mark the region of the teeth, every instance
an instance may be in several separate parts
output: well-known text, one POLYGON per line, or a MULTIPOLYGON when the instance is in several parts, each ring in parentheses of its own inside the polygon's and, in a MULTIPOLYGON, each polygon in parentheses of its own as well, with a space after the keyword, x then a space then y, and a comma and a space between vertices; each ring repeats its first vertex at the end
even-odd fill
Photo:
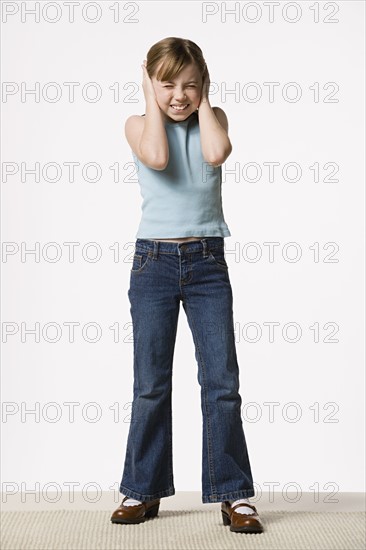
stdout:
POLYGON ((183 106, 185 107, 180 107, 173 105, 171 105, 172 108, 178 111, 186 110, 185 109, 189 106, 187 105, 183 106))

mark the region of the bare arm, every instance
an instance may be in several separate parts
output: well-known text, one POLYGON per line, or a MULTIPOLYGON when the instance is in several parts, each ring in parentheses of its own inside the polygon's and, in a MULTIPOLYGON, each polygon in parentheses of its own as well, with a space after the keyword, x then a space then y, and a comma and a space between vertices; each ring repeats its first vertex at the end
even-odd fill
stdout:
POLYGON ((146 70, 145 61, 142 67, 144 72, 143 79, 143 87, 146 103, 145 116, 132 115, 125 121, 125 136, 132 150, 140 161, 146 166, 156 170, 163 170, 168 163, 169 157, 169 150, 167 137, 164 125, 162 113, 156 100, 155 90, 146 70))
POLYGON ((221 108, 217 107, 212 108, 210 104, 208 96, 209 80, 209 76, 207 71, 207 76, 203 85, 202 96, 198 111, 200 129, 202 153, 206 161, 215 167, 223 164, 232 151, 232 145, 228 136, 228 121, 225 113, 221 108))
POLYGON ((161 111, 155 99, 149 97, 146 102, 146 115, 143 117, 144 123, 143 129, 139 144, 140 158, 145 165, 157 170, 162 170, 166 168, 169 160, 169 147, 165 128, 161 111))

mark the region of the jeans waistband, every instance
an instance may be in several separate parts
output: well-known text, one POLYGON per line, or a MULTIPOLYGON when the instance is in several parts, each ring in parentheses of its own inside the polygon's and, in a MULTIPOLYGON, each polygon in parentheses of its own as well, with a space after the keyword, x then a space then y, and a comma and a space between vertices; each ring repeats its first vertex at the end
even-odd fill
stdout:
POLYGON ((193 241, 179 242, 172 242, 153 240, 138 238, 135 243, 135 250, 138 250, 147 252, 152 251, 155 257, 158 253, 175 254, 179 255, 184 252, 185 253, 203 252, 205 256, 209 251, 215 249, 224 249, 224 238, 219 236, 217 237, 207 237, 193 241))

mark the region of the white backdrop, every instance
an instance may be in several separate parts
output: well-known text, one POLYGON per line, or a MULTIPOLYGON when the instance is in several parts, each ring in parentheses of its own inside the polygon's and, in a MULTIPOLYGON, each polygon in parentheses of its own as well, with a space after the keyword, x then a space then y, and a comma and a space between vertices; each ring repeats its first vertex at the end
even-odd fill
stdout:
MULTIPOLYGON (((192 39, 202 48, 211 77, 210 102, 226 111, 233 151, 223 167, 223 210, 232 235, 224 241, 234 297, 234 315, 243 405, 242 415, 257 496, 275 490, 297 499, 305 492, 326 492, 333 501, 341 491, 364 491, 364 226, 364 2, 277 2, 272 12, 268 2, 105 2, 76 3, 73 15, 66 3, 2 2, 2 349, 2 492, 27 494, 27 490, 68 492, 71 483, 79 490, 118 491, 123 467, 132 398, 132 327, 127 294, 135 236, 140 218, 141 195, 123 125, 128 115, 145 113, 141 65, 150 46, 167 35, 192 39)), ((193 340, 181 306, 173 369, 173 423, 174 479, 176 491, 201 491, 201 407, 193 340)))

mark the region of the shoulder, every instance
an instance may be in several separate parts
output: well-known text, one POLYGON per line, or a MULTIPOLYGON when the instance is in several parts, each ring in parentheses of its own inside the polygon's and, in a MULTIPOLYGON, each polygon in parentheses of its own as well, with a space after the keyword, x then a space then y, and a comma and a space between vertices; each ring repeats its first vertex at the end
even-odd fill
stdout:
POLYGON ((216 106, 212 108, 216 117, 223 128, 228 132, 228 119, 225 112, 222 108, 216 106))
POLYGON ((128 129, 139 127, 144 121, 144 115, 130 115, 125 121, 125 131, 128 127, 128 129))
POLYGON ((132 150, 139 159, 140 161, 139 149, 139 145, 140 141, 144 128, 145 121, 144 116, 138 115, 131 115, 126 119, 124 127, 125 136, 132 150))

